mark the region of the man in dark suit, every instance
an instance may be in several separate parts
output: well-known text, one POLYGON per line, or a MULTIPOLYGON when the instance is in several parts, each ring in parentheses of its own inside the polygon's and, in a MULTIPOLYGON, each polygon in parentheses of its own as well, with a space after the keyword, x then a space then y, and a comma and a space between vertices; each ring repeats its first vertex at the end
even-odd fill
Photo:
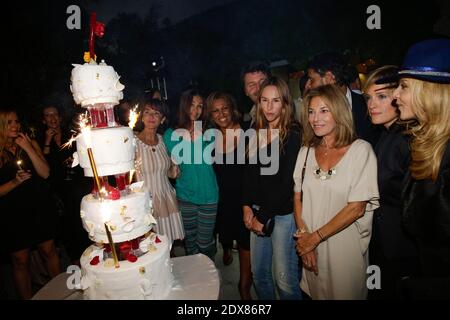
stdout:
POLYGON ((343 92, 346 96, 351 106, 356 132, 359 138, 367 140, 374 148, 379 138, 380 130, 372 124, 367 111, 367 106, 363 96, 352 91, 348 87, 349 83, 348 70, 346 65, 342 56, 336 53, 332 53, 330 52, 317 55, 311 60, 307 68, 307 71, 309 79, 309 85, 311 89, 319 87, 328 84, 334 84, 340 87, 343 92))
POLYGON ((241 72, 241 79, 243 83, 245 95, 249 97, 252 101, 254 103, 249 113, 244 115, 244 121, 250 121, 250 126, 254 125, 256 114, 256 106, 258 102, 258 96, 260 88, 261 83, 268 78, 271 74, 268 65, 263 62, 252 62, 244 67, 241 72))

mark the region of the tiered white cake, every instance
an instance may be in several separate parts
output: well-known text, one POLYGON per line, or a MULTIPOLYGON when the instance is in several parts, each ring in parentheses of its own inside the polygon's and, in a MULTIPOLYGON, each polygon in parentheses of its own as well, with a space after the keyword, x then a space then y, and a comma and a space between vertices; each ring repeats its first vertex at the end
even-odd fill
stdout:
MULTIPOLYGON (((90 134, 91 136, 91 147, 99 176, 108 176, 117 173, 128 172, 134 169, 134 161, 135 153, 134 136, 132 130, 127 127, 111 127, 107 128, 92 129, 90 134)), ((92 169, 89 160, 84 136, 80 135, 76 138, 77 148, 77 152, 74 157, 74 161, 84 169, 85 176, 93 177, 92 169)))
MULTIPOLYGON (((93 128, 90 132, 90 144, 96 165, 98 174, 107 188, 101 191, 102 199, 98 197, 98 190, 82 198, 80 213, 84 228, 95 243, 86 249, 81 258, 82 278, 80 288, 84 290, 84 298, 89 299, 164 299, 170 291, 173 280, 170 258, 170 244, 165 236, 157 235, 150 230, 156 222, 151 214, 151 200, 148 193, 142 189, 143 182, 124 187, 123 183, 114 187, 105 182, 107 176, 119 176, 124 178, 129 171, 134 169, 135 143, 132 130, 127 127, 110 126, 101 128, 93 128), (104 225, 107 225, 111 233, 119 259, 120 268, 115 267, 104 225)), ((72 72, 72 83, 71 88, 75 101, 83 106, 93 109, 106 105, 116 105, 122 97, 123 86, 118 82, 119 78, 114 69, 103 62, 101 65, 92 64, 76 65, 72 72)), ((85 176, 93 177, 93 173, 88 156, 85 138, 81 133, 76 139, 77 151, 74 156, 74 165, 79 163, 84 170, 85 176)))
POLYGON ((124 85, 119 82, 120 77, 115 71, 113 67, 107 65, 103 60, 99 65, 92 59, 91 62, 82 65, 78 64, 73 64, 74 68, 71 75, 71 84, 70 88, 72 92, 75 102, 83 107, 100 103, 112 103, 113 105, 117 105, 123 97, 122 89, 124 89, 124 85))
POLYGON ((120 268, 115 268, 113 262, 109 259, 96 265, 90 265, 91 257, 97 254, 98 247, 93 245, 86 249, 80 260, 83 275, 81 285, 84 290, 84 297, 89 300, 100 299, 127 300, 160 300, 165 298, 169 294, 173 280, 172 269, 170 258, 170 248, 166 236, 157 236, 161 239, 161 243, 154 245, 154 251, 148 252, 138 258, 136 262, 132 262, 125 260, 120 262, 120 268))

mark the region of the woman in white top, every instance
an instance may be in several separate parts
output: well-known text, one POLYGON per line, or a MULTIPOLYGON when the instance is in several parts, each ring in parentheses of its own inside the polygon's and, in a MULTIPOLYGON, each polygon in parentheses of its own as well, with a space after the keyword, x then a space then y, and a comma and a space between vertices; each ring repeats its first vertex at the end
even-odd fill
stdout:
POLYGON ((148 98, 144 98, 139 105, 140 113, 134 129, 138 132, 136 135, 136 174, 138 182, 144 180, 144 186, 150 193, 152 198, 153 214, 157 222, 156 228, 156 232, 167 236, 171 243, 175 240, 184 238, 184 230, 180 214, 177 204, 175 191, 167 178, 176 178, 179 173, 178 167, 173 164, 168 154, 161 135, 157 133, 158 128, 165 122, 167 113, 165 104, 159 100, 148 98))
POLYGON ((303 265, 302 290, 313 299, 365 299, 367 294, 366 279, 366 271, 368 264, 368 245, 370 240, 373 210, 378 207, 377 164, 375 155, 369 143, 356 137, 350 107, 344 94, 335 85, 326 85, 310 91, 306 97, 302 113, 304 147, 300 150, 294 173, 294 210, 297 227, 297 252, 302 257, 303 265))

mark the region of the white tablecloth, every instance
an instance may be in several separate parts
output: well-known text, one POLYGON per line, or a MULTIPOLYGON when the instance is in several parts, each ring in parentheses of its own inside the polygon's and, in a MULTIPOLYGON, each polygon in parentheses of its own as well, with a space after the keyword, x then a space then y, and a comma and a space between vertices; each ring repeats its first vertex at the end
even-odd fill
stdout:
MULTIPOLYGON (((174 281, 171 292, 166 298, 168 300, 216 300, 219 298, 220 284, 218 271, 212 261, 206 256, 202 254, 172 258, 174 281)), ((61 273, 44 286, 41 290, 34 295, 33 300, 76 300, 83 299, 81 290, 68 289, 66 284, 67 278, 72 274, 66 273, 61 273)))

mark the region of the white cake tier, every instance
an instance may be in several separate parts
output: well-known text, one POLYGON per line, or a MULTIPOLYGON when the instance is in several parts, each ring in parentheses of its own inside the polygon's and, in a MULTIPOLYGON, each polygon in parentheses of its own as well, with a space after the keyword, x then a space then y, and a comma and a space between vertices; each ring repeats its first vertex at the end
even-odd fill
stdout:
MULTIPOLYGON (((110 128, 102 128, 96 129, 94 128, 90 130, 91 144, 91 148, 99 177, 124 173, 134 169, 135 145, 133 131, 128 127, 112 127, 110 128)), ((74 160, 72 165, 75 166, 79 163, 84 170, 85 176, 94 177, 89 159, 87 148, 83 134, 79 134, 76 139, 77 151, 74 155, 74 160)))
POLYGON ((131 185, 132 189, 131 193, 116 200, 100 200, 95 198, 90 194, 83 197, 81 204, 81 209, 80 214, 84 228, 89 234, 90 239, 96 242, 103 242, 107 244, 108 240, 104 225, 105 221, 109 227, 114 242, 122 242, 134 239, 143 235, 149 231, 156 222, 151 213, 151 201, 148 193, 133 188, 141 183, 131 185))
POLYGON ((170 246, 166 237, 159 235, 161 242, 153 245, 156 250, 150 251, 139 257, 136 262, 120 261, 120 268, 115 268, 111 261, 101 261, 96 265, 90 265, 91 259, 96 255, 95 251, 97 247, 91 246, 85 250, 80 260, 82 271, 81 287, 84 291, 84 298, 91 300, 159 300, 163 299, 170 293, 173 281, 172 269, 172 265, 170 261, 170 246))
POLYGON ((120 78, 112 66, 108 66, 103 60, 98 66, 93 59, 90 63, 86 63, 82 65, 78 64, 73 64, 74 68, 71 74, 71 83, 70 88, 72 92, 75 102, 83 107, 100 103, 110 103, 116 106, 123 97, 122 89, 123 91, 124 85, 119 82, 120 78))

